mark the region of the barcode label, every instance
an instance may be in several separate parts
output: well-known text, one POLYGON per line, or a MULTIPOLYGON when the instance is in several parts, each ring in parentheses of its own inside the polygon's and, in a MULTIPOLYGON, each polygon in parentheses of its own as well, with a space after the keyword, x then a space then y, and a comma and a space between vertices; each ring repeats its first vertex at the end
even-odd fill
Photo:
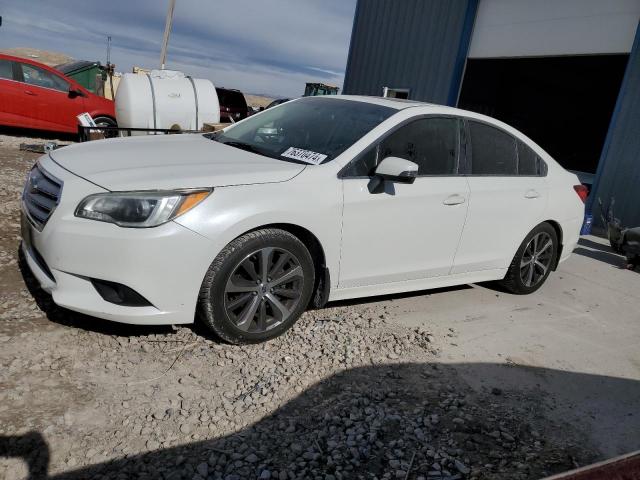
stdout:
POLYGON ((316 165, 320 164, 323 160, 327 158, 327 155, 294 147, 291 147, 281 154, 281 156, 305 162, 311 164, 316 165))

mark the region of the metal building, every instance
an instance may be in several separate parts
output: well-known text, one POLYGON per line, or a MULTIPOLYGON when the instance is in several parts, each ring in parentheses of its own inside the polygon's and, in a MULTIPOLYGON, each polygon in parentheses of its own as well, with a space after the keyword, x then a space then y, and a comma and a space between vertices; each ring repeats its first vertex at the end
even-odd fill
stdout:
POLYGON ((343 90, 344 94, 381 95, 452 105, 496 117, 518 128, 543 147, 566 168, 577 173, 583 182, 592 186, 589 204, 598 218, 596 199, 600 196, 606 204, 612 196, 616 199, 616 213, 625 225, 640 226, 640 0, 438 0, 358 0, 355 16, 343 90))

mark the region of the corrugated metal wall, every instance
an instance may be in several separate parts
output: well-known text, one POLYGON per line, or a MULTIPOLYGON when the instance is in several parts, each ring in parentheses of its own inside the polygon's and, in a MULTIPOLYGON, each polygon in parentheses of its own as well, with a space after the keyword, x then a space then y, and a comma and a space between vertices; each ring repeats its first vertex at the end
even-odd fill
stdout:
POLYGON ((615 213, 626 226, 640 226, 640 23, 635 40, 619 96, 616 105, 596 176, 596 181, 590 201, 595 210, 595 220, 599 222, 599 211, 596 200, 599 196, 607 206, 612 196, 616 199, 615 213))
POLYGON ((478 0, 358 0, 356 10, 344 84, 343 93, 381 96, 384 87, 410 88, 410 99, 444 104, 455 103, 461 75, 469 39, 462 34, 467 30, 469 36, 478 0))

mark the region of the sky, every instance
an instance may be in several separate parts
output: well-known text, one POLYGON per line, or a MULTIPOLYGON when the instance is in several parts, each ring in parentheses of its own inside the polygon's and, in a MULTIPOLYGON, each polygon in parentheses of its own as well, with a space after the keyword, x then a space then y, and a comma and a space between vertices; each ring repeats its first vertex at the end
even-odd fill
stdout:
MULTIPOLYGON (((172 33, 169 43, 166 68, 183 71, 197 78, 209 78, 217 86, 239 89, 246 93, 267 94, 278 97, 293 97, 302 95, 305 82, 314 81, 342 86, 348 51, 356 0, 176 0, 172 33)), ((60 52, 81 60, 106 60, 106 36, 112 36, 111 61, 116 64, 118 71, 129 72, 134 65, 149 68, 158 68, 168 0, 0 0, 0 15, 4 18, 0 27, 0 48, 27 47, 60 52)))

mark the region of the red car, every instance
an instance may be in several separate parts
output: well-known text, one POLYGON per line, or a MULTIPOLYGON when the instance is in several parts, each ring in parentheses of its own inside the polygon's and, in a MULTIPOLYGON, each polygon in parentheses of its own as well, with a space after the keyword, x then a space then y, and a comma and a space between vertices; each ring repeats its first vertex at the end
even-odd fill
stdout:
POLYGON ((219 87, 216 87, 216 91, 218 96, 220 108, 220 117, 222 122, 235 122, 247 118, 249 111, 245 98, 242 92, 236 89, 231 89, 219 87))
POLYGON ((76 133, 78 125, 77 115, 87 112, 92 116, 98 126, 116 126, 114 102, 90 92, 76 82, 54 69, 38 62, 23 58, 0 54, 0 125, 60 132, 76 133))

